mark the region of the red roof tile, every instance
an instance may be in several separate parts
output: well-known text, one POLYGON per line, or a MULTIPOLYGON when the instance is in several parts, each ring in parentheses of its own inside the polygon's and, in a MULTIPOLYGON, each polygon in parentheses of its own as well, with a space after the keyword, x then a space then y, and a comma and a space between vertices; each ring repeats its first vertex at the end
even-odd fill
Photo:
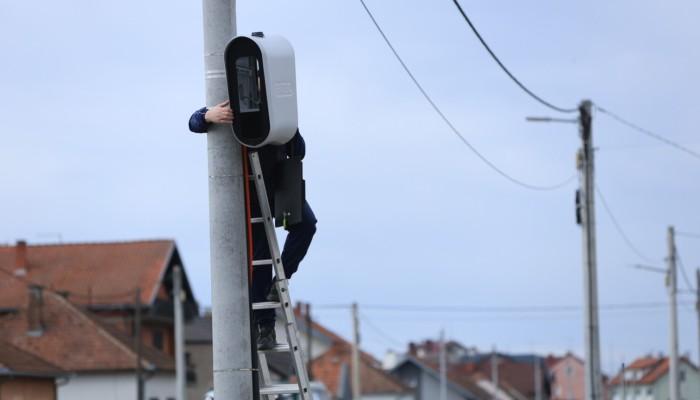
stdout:
MULTIPOLYGON (((351 348, 348 343, 335 342, 328 351, 313 360, 311 371, 315 380, 321 380, 332 395, 338 394, 341 378, 344 364, 348 369, 348 375, 351 362, 351 348)), ((373 363, 373 359, 368 359, 362 356, 360 364, 360 379, 363 394, 394 394, 407 393, 413 391, 409 387, 405 385, 397 378, 379 368, 373 363)), ((347 375, 347 379, 351 376, 347 375)))
MULTIPOLYGON (((136 365, 136 353, 134 349, 134 339, 126 333, 100 321, 81 310, 63 297, 50 291, 43 291, 41 311, 44 329, 41 335, 28 335, 29 325, 28 309, 26 300, 17 313, 4 315, 0 320, 1 339, 24 351, 35 355, 67 371, 88 371, 133 370, 136 365)), ((154 364, 160 370, 174 370, 174 362, 172 358, 149 346, 143 345, 142 365, 154 364)))
MULTIPOLYGON (((332 341, 330 348, 320 356, 313 360, 311 372, 315 380, 322 381, 330 393, 334 395, 338 393, 343 365, 350 369, 352 345, 341 337, 328 329, 312 320, 312 329, 332 341)), ((367 353, 360 351, 360 377, 363 394, 375 394, 390 393, 394 394, 411 392, 412 390, 397 378, 381 369, 381 363, 367 353)), ((304 323, 308 321, 301 311, 301 307, 298 303, 294 310, 297 321, 304 323)))
POLYGON ((4 342, 0 342, 0 375, 31 376, 41 375, 50 376, 55 376, 67 373, 59 367, 33 354, 28 353, 9 343, 4 342))
POLYGON ((62 292, 69 292, 71 301, 79 305, 99 305, 134 304, 135 288, 141 288, 141 303, 149 304, 155 299, 160 281, 175 250, 175 243, 171 240, 131 242, 46 245, 24 245, 24 258, 20 257, 22 246, 0 246, 0 308, 16 308, 23 300, 25 296, 24 288, 15 284, 19 281, 28 282, 62 292), (17 274, 17 270, 26 259, 25 274, 17 274))
MULTIPOLYGON (((647 385, 652 384, 668 373, 670 366, 670 362, 668 357, 660 357, 646 356, 633 361, 629 366, 625 366, 625 371, 632 371, 639 370, 644 372, 639 379, 635 380, 626 379, 626 384, 633 385, 647 385)), ((618 374, 610 380, 608 384, 612 386, 620 385, 622 382, 621 374, 618 374)), ((686 357, 681 357, 678 359, 695 369, 695 367, 686 357)))

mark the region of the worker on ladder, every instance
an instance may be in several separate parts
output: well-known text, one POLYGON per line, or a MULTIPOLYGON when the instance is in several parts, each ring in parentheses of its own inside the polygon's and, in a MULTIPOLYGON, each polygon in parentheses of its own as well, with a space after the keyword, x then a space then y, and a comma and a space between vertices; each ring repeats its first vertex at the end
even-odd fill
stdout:
MULTIPOLYGON (((302 206, 302 215, 301 222, 284 226, 288 233, 281 256, 286 278, 290 279, 305 256, 315 233, 317 220, 308 202, 304 199, 302 206)), ((276 164, 288 157, 299 157, 303 159, 305 155, 305 142, 298 129, 292 139, 284 145, 266 145, 256 149, 259 156, 270 207, 274 209, 275 180, 276 164)), ((231 124, 234 118, 233 111, 229 106, 229 100, 210 108, 201 108, 193 113, 189 121, 189 130, 195 133, 206 133, 210 123, 231 124)), ((272 265, 254 267, 251 294, 253 303, 268 301, 279 302, 278 288, 272 273, 272 265)), ((258 329, 257 350, 268 350, 274 347, 276 342, 274 309, 254 310, 254 316, 258 329)), ((270 259, 270 251, 264 227, 260 224, 252 224, 253 260, 270 259)), ((257 193, 252 189, 250 193, 251 217, 259 217, 261 213, 257 193)))

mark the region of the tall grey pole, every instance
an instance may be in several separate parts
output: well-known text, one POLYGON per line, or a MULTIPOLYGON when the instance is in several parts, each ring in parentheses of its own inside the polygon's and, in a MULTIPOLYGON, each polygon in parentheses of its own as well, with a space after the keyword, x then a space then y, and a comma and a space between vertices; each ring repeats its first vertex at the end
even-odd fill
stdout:
POLYGON ((582 139, 582 147, 579 158, 579 167, 581 175, 581 195, 582 199, 581 212, 581 219, 583 231, 584 302, 585 312, 585 353, 586 358, 585 381, 585 395, 587 400, 602 400, 602 382, 600 366, 600 354, 596 260, 595 220, 594 203, 594 156, 592 144, 592 120, 591 109, 592 103, 588 100, 583 100, 579 107, 580 134, 582 139))
POLYGON ((309 381, 313 381, 312 365, 313 359, 313 353, 312 349, 313 337, 312 321, 310 307, 310 303, 306 303, 305 307, 306 321, 307 329, 306 333, 307 337, 307 376, 309 381))
POLYGON ((444 334, 444 330, 441 330, 440 335, 439 359, 440 377, 440 400, 447 400, 447 383, 447 377, 446 352, 444 334))
MULTIPOLYGON (((215 398, 220 399, 253 399, 253 385, 248 282, 248 265, 246 251, 244 178, 241 145, 236 142, 229 125, 218 125, 212 124, 207 134, 208 156, 210 239, 212 298, 213 369, 215 398)), ((223 52, 226 45, 235 36, 236 26, 235 0, 203 0, 204 54, 206 93, 206 104, 210 107, 228 99, 223 52)))
POLYGON ((493 387, 493 391, 491 397, 492 400, 498 399, 498 389, 499 385, 498 370, 498 363, 499 363, 495 345, 492 350, 492 355, 490 360, 491 368, 491 378, 493 387))
POLYGON ((669 363, 670 385, 670 395, 669 400, 680 400, 680 391, 678 361, 677 321, 677 308, 676 299, 677 289, 676 266, 676 256, 674 234, 674 227, 668 226, 668 267, 667 284, 669 293, 670 311, 670 358, 669 363))
MULTIPOLYGON (((699 269, 697 270, 696 271, 696 288, 697 292, 696 305, 696 309, 698 316, 698 336, 700 340, 700 269, 699 269)), ((700 346, 698 347, 699 353, 698 363, 700 366, 700 346)), ((699 367, 698 374, 700 378, 700 369, 699 367)))
POLYGON ((353 327, 353 333, 352 360, 352 396, 353 400, 360 400, 361 396, 360 369, 359 342, 359 327, 357 303, 352 303, 353 327))
POLYGON ((173 289, 174 311, 175 333, 175 348, 176 370, 176 400, 186 400, 185 395, 185 375, 186 367, 185 363, 184 334, 183 302, 182 281, 182 270, 179 265, 175 265, 173 269, 173 289))
POLYGON ((134 328, 136 352, 136 368, 137 390, 137 400, 145 400, 144 380, 142 366, 142 349, 141 326, 141 309, 140 296, 141 290, 137 287, 135 297, 135 315, 134 328))
POLYGON ((535 400, 542 400, 542 393, 541 370, 540 359, 535 355, 533 355, 534 363, 535 363, 534 367, 535 379, 535 400))

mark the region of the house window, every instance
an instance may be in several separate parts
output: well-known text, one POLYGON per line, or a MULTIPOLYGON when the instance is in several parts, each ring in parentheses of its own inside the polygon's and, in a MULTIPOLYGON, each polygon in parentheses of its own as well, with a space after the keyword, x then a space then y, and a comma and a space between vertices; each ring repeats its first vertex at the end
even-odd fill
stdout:
POLYGON ((187 383, 193 385, 197 383, 197 367, 193 364, 191 354, 190 352, 186 352, 185 356, 186 362, 185 360, 186 368, 186 379, 187 383))
POLYGON ((679 376, 680 382, 681 382, 685 381, 686 377, 685 370, 681 370, 680 373, 680 378, 679 376))
POLYGON ((653 390, 651 387, 647 389, 647 393, 648 395, 652 395, 653 394, 653 390))
POLYGON ((163 332, 159 330, 152 332, 152 341, 153 347, 154 347, 160 350, 163 350, 163 332))
POLYGON ((568 377, 572 377, 573 375, 573 367, 569 366, 567 366, 566 370, 566 374, 568 377))

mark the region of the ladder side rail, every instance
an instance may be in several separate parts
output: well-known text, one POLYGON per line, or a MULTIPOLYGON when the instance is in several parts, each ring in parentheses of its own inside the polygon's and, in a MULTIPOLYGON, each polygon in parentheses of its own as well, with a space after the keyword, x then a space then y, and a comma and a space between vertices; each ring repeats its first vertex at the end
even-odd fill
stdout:
MULTIPOLYGON (((258 353, 260 379, 262 384, 261 386, 266 387, 271 386, 272 382, 266 357, 265 353, 258 353)), ((276 396, 274 395, 262 395, 263 398, 267 400, 274 400, 276 396)))
MULTIPOLYGON (((277 239, 273 223, 266 190, 262 173, 258 154, 251 151, 250 156, 251 165, 254 173, 254 181, 260 205, 263 221, 272 259, 271 261, 273 265, 277 279, 278 290, 282 310, 286 321, 285 328, 287 335, 287 339, 294 363, 294 367, 297 374, 298 392, 302 400, 312 400, 310 386, 304 361, 302 359, 295 319, 291 304, 288 288, 288 281, 285 276, 277 239)), ((269 370, 267 372, 269 376, 269 370)))
POLYGON ((250 157, 254 175, 254 180, 259 201, 267 239, 276 275, 278 280, 286 280, 283 267, 277 239, 272 221, 272 217, 270 208, 259 159, 257 152, 251 152, 250 157))
POLYGON ((301 398, 305 400, 311 400, 312 395, 311 393, 310 384, 306 369, 306 365, 298 338, 298 333, 295 326, 292 322, 285 325, 291 353, 297 374, 297 379, 301 398))

